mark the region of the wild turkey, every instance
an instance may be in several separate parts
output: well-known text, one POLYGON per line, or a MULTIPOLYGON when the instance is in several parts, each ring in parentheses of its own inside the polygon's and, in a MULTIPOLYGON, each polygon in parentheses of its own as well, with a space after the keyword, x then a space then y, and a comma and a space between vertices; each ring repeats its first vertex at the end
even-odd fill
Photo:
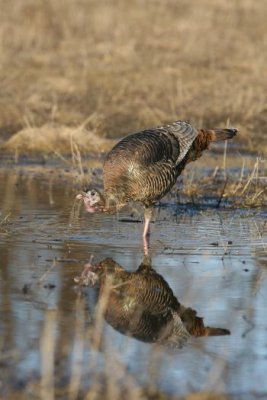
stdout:
POLYGON ((161 126, 129 135, 116 144, 107 155, 103 169, 104 195, 94 189, 79 194, 75 197, 84 200, 85 207, 88 212, 103 212, 122 208, 129 200, 143 203, 145 207, 145 222, 143 236, 145 239, 149 232, 149 225, 152 215, 152 207, 154 203, 162 198, 173 186, 187 163, 195 160, 201 156, 202 152, 208 148, 210 142, 229 139, 236 135, 237 129, 233 128, 225 129, 195 129, 189 122, 178 121, 169 125, 161 126))
POLYGON ((229 330, 221 328, 205 327, 202 318, 198 317, 195 310, 182 306, 174 295, 172 290, 162 276, 155 271, 149 264, 145 262, 141 264, 136 272, 127 272, 111 258, 107 258, 97 265, 86 264, 85 268, 81 276, 74 280, 81 285, 91 285, 100 287, 99 297, 99 301, 103 300, 104 305, 104 317, 111 326, 120 332, 124 334, 145 342, 156 342, 171 347, 182 347, 190 336, 206 336, 225 335, 230 334, 229 330))

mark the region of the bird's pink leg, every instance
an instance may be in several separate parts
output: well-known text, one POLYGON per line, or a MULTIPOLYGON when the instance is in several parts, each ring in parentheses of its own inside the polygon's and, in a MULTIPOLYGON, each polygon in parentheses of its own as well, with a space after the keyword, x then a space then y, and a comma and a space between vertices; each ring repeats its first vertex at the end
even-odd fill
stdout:
POLYGON ((144 215, 145 219, 143 235, 144 254, 147 255, 148 255, 149 243, 150 227, 150 223, 152 216, 152 208, 150 208, 146 207, 145 210, 144 215))
POLYGON ((147 256, 149 255, 149 235, 144 237, 143 238, 143 243, 144 255, 147 256))
POLYGON ((149 218, 145 218, 144 228, 143 233, 143 238, 148 237, 150 234, 150 220, 149 218))

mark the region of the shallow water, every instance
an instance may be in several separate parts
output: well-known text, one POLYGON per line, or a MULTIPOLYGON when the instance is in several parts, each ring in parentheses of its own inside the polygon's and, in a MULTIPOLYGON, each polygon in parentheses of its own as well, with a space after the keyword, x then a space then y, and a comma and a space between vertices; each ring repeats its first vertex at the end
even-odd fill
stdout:
POLYGON ((170 351, 163 347, 139 341, 123 335, 104 322, 101 343, 97 345, 76 327, 80 325, 90 328, 95 322, 93 317, 97 302, 97 291, 93 288, 78 289, 74 282, 74 277, 80 274, 84 264, 93 254, 95 263, 109 256, 129 271, 135 271, 143 259, 142 230, 142 210, 138 207, 124 210, 118 215, 88 215, 74 203, 75 194, 70 185, 63 181, 55 183, 40 177, 27 178, 11 170, 0 175, 0 258, 1 262, 0 275, 0 391, 5 393, 21 387, 30 390, 27 385, 44 373, 45 349, 42 339, 46 320, 55 346, 55 368, 56 384, 63 386, 73 374, 73 369, 82 367, 80 387, 86 390, 96 378, 96 373, 113 383, 124 377, 129 385, 140 385, 173 394, 180 394, 203 390, 213 390, 226 393, 267 393, 266 373, 267 369, 267 234, 266 229, 267 209, 248 210, 234 209, 219 209, 201 206, 197 208, 166 204, 156 208, 155 222, 152 226, 151 245, 150 251, 153 268, 164 277, 181 303, 196 310, 199 316, 203 317, 206 325, 229 329, 232 335, 213 337, 190 338, 185 348, 170 351))

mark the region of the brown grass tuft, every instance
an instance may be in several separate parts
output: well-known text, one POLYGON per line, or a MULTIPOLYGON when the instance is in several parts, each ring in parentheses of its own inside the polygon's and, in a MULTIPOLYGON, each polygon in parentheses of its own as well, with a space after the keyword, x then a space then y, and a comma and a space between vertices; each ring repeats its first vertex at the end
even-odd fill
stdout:
POLYGON ((87 152, 94 153, 100 153, 107 152, 114 144, 114 140, 101 137, 94 132, 81 127, 75 128, 50 124, 39 127, 27 128, 21 130, 15 134, 5 143, 4 147, 5 149, 14 150, 14 149, 18 152, 39 153, 54 154, 59 155, 63 153, 73 154, 74 150, 80 149, 83 154, 87 152))
MULTIPOLYGON (((267 126, 265 78, 267 61, 266 44, 266 23, 267 3, 263 0, 230 1, 206 0, 200 2, 180 0, 154 1, 143 3, 139 0, 134 0, 129 3, 122 0, 113 0, 106 2, 77 0, 37 1, 0 0, 0 71, 1 75, 0 118, 0 142, 4 143, 16 132, 29 126, 35 129, 35 134, 30 135, 32 144, 20 141, 22 148, 49 152, 54 145, 54 135, 46 127, 54 123, 63 131, 74 126, 80 126, 90 115, 95 114, 101 117, 101 125, 97 129, 101 137, 118 137, 139 129, 178 119, 189 119, 198 127, 221 127, 229 121, 241 131, 236 141, 243 142, 249 148, 264 153, 267 147, 267 126), (46 144, 43 138, 47 138, 50 146, 46 144)), ((69 141, 62 132, 58 137, 61 142, 60 151, 69 151, 69 141)), ((17 148, 17 140, 9 141, 8 148, 17 148)), ((84 128, 91 131, 91 123, 85 123, 84 128)))

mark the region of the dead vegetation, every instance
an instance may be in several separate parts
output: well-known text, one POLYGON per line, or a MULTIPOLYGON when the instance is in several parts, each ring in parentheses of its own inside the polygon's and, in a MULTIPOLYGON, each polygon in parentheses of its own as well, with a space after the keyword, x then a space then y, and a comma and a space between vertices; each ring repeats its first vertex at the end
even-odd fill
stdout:
MULTIPOLYGON (((205 172, 200 168, 195 165, 183 171, 177 191, 178 202, 191 203, 196 206, 200 206, 206 203, 218 207, 264 207, 267 203, 267 167, 266 160, 260 158, 252 159, 241 158, 237 159, 229 156, 224 160, 231 165, 228 167, 218 164, 212 168, 205 172)), ((207 165, 212 161, 209 158, 207 165)), ((203 165, 206 160, 202 160, 203 165)))
MULTIPOLYGON (((168 195, 160 202, 169 204, 186 205, 195 207, 208 206, 220 208, 239 207, 266 207, 267 201, 267 161, 259 157, 239 156, 232 152, 223 156, 213 152, 208 152, 200 159, 188 165, 179 177, 177 182, 168 195)), ((48 189, 49 196, 53 198, 51 190, 54 186, 64 184, 69 191, 68 196, 75 196, 80 189, 90 186, 102 189, 102 168, 103 160, 99 158, 86 158, 75 141, 70 141, 69 146, 72 157, 64 157, 62 153, 53 153, 60 160, 56 163, 44 159, 41 165, 27 162, 23 166, 20 158, 15 159, 18 163, 18 167, 10 174, 9 168, 4 169, 6 176, 14 176, 16 181, 22 178, 27 181, 43 179, 48 189)), ((17 200, 13 196, 7 200, 9 205, 17 200)), ((6 222, 6 218, 0 219, 0 229, 6 222)), ((73 206, 73 213, 78 212, 76 202, 73 206)), ((14 157, 9 162, 14 164, 14 157)), ((12 185, 10 189, 12 194, 12 185)))
POLYGON ((73 128, 61 125, 49 124, 37 128, 30 127, 21 130, 10 138, 4 147, 10 150, 15 149, 17 153, 26 153, 30 154, 35 153, 42 153, 55 155, 61 158, 67 153, 73 155, 81 151, 84 155, 86 152, 99 153, 103 153, 109 150, 114 142, 113 140, 98 136, 95 132, 86 129, 82 127, 73 128))
POLYGON ((211 1, 207 0, 198 3, 184 0, 161 2, 157 0, 144 3, 138 0, 127 3, 122 0, 113 0, 106 2, 77 0, 37 1, 0 0, 0 44, 1 48, 0 65, 1 80, 0 97, 0 145, 8 150, 21 152, 68 153, 70 149, 69 135, 85 151, 101 152, 107 150, 110 144, 104 138, 114 138, 139 129, 178 119, 189 119, 197 126, 216 127, 225 125, 228 121, 239 129, 240 133, 237 140, 251 150, 256 150, 263 155, 267 146, 267 94, 264 80, 266 69, 266 19, 267 5, 264 0, 211 1))

